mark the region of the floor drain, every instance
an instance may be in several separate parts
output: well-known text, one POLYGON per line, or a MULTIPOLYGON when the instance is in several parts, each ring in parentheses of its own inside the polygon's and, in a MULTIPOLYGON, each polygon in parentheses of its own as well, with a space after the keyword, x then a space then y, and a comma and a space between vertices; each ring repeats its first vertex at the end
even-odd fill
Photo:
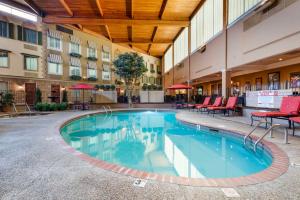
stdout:
POLYGON ((232 188, 223 188, 220 190, 222 190, 226 197, 240 197, 240 196, 236 190, 232 188))
POLYGON ((147 182, 147 180, 137 179, 136 179, 133 184, 135 187, 143 187, 141 188, 145 187, 145 186, 147 182))
POLYGON ((291 165, 290 163, 291 167, 295 167, 296 168, 300 167, 300 164, 298 163, 291 163, 291 165))

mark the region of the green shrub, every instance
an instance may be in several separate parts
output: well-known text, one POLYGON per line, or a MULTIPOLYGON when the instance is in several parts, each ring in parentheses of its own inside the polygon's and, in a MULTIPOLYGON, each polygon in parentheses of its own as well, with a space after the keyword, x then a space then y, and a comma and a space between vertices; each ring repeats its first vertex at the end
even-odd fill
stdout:
POLYGON ((40 103, 36 103, 35 108, 35 110, 40 111, 42 111, 43 103, 39 102, 40 103))
POLYGON ((42 110, 40 111, 49 111, 50 109, 50 104, 46 103, 42 104, 42 110))
POLYGON ((68 108, 68 104, 64 102, 60 104, 60 110, 66 110, 68 108))
POLYGON ((54 111, 58 110, 58 104, 54 103, 53 103, 49 105, 49 111, 54 111))
POLYGON ((157 90, 161 91, 163 88, 161 85, 158 85, 157 88, 157 90))

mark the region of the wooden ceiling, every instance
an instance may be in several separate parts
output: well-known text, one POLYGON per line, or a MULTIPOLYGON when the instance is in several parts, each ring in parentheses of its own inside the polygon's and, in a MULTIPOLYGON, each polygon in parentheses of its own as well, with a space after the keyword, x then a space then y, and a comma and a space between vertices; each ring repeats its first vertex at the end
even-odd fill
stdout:
POLYGON ((190 17, 193 15, 194 11, 198 9, 205 0, 23 0, 27 4, 39 14, 43 14, 45 23, 74 25, 83 30, 91 31, 106 37, 113 42, 122 44, 160 58, 183 28, 188 26, 190 17))

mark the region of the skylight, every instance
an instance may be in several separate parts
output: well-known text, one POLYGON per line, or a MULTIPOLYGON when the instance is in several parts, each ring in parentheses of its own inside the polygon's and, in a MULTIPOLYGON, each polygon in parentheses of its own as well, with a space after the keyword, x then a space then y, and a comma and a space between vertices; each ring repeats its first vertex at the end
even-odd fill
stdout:
POLYGON ((37 22, 37 15, 32 14, 30 13, 17 8, 13 7, 12 6, 1 3, 0 4, 0 11, 8 13, 12 15, 13 15, 32 21, 37 22))

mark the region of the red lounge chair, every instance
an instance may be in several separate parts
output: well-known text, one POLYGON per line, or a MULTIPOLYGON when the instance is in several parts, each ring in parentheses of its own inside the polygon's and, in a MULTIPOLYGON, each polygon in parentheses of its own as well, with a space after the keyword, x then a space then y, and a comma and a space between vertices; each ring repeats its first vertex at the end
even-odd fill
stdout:
POLYGON ((195 104, 195 108, 199 110, 205 108, 207 108, 209 105, 211 98, 212 97, 205 97, 203 104, 195 104))
POLYGON ((289 119, 292 123, 293 135, 294 137, 295 133, 295 123, 296 123, 300 124, 300 117, 293 117, 289 119))
POLYGON ((217 97, 215 100, 213 105, 208 105, 205 107, 206 109, 214 107, 220 107, 222 104, 222 97, 217 97))
POLYGON ((282 98, 281 106, 279 111, 259 112, 252 112, 251 115, 251 126, 252 126, 254 121, 254 117, 261 118, 265 118, 266 120, 266 129, 268 123, 267 118, 270 118, 271 120, 270 125, 272 125, 272 122, 273 118, 284 119, 289 120, 289 128, 291 125, 289 118, 290 117, 296 116, 299 114, 300 106, 300 97, 287 96, 282 98))
POLYGON ((228 101, 227 102, 226 106, 209 107, 207 109, 209 114, 212 110, 213 111, 213 115, 216 113, 214 112, 218 110, 222 111, 222 110, 224 111, 224 115, 225 115, 227 111, 229 117, 229 111, 232 110, 230 111, 235 111, 235 110, 237 103, 238 97, 229 97, 228 101))

